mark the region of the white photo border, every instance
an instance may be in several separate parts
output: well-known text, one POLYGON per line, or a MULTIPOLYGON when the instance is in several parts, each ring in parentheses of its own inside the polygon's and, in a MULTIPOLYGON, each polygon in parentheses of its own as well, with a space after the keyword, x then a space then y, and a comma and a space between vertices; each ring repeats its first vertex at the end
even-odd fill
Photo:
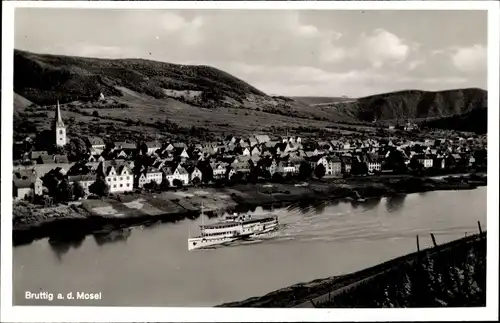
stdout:
POLYGON ((499 61, 499 18, 500 14, 498 1, 311 1, 229 1, 175 1, 169 2, 141 1, 2 1, 2 94, 2 132, 1 139, 2 173, 1 192, 2 196, 1 211, 1 312, 0 322, 158 322, 162 321, 185 322, 248 322, 267 321, 271 322, 294 321, 403 321, 498 320, 498 235, 499 225, 498 192, 499 178, 498 174, 499 140, 499 61), (13 107, 13 83, 14 9, 23 7, 53 8, 146 9, 227 9, 304 10, 346 9, 367 10, 488 10, 488 16, 488 160, 487 215, 488 234, 487 247, 487 306, 483 308, 403 309, 244 309, 222 308, 186 308, 108 307, 12 306, 12 207, 11 199, 12 187, 10 179, 12 175, 13 107))

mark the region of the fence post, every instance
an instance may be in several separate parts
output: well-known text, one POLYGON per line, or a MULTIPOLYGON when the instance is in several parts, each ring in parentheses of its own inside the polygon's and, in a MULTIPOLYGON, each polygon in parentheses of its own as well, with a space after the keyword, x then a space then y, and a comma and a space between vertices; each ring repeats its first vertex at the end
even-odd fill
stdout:
POLYGON ((480 235, 482 235, 483 232, 482 231, 481 225, 479 220, 478 222, 478 226, 480 235))
POLYGON ((435 237, 433 233, 429 234, 431 235, 431 237, 434 247, 437 248, 438 246, 436 242, 435 237))
POLYGON ((417 250, 419 252, 420 252, 419 237, 420 236, 416 235, 417 250))

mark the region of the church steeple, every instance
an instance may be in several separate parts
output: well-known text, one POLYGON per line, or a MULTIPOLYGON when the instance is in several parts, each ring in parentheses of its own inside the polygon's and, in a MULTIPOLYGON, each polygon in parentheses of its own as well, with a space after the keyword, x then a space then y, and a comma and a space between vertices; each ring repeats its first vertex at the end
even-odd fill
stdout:
POLYGON ((55 113, 55 117, 53 123, 53 129, 55 138, 55 144, 58 146, 65 146, 66 144, 66 128, 62 119, 61 113, 60 110, 59 101, 57 101, 57 104, 55 113))
POLYGON ((65 127, 64 123, 63 122, 60 110, 59 101, 57 101, 56 111, 55 114, 54 125, 57 127, 65 127))

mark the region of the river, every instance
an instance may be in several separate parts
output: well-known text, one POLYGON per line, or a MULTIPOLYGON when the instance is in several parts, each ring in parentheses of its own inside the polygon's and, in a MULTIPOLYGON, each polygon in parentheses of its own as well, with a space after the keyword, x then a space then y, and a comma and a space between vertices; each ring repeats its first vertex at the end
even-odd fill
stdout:
MULTIPOLYGON (((416 235, 420 236, 420 247, 431 246, 430 232, 434 233, 439 244, 478 231, 477 220, 486 230, 486 186, 473 190, 427 192, 373 200, 360 204, 340 201, 305 207, 292 206, 288 208, 272 210, 279 218, 284 227, 276 237, 254 243, 244 243, 233 246, 201 251, 187 251, 188 232, 195 233, 201 220, 189 220, 133 229, 128 237, 118 241, 106 242, 91 235, 70 244, 54 244, 45 239, 13 249, 13 296, 15 305, 49 305, 140 306, 211 306, 258 296, 297 283, 359 270, 416 250, 416 235), (101 292, 102 300, 75 300, 25 300, 25 291, 54 293, 101 292)), ((270 212, 257 208, 255 214, 270 212)), ((205 223, 215 221, 206 219, 205 223)))

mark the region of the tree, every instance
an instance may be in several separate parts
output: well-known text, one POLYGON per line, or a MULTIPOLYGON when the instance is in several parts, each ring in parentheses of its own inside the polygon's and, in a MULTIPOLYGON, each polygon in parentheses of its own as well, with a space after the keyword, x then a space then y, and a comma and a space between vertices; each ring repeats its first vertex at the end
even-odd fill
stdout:
POLYGON ((199 177, 194 177, 191 182, 192 182, 193 185, 197 185, 201 183, 201 181, 199 177))
POLYGON ((55 197, 57 201, 62 202, 66 202, 71 200, 73 196, 73 189, 66 179, 64 179, 64 180, 60 182, 56 190, 56 194, 55 197))
POLYGON ((160 188, 160 189, 165 190, 169 188, 170 186, 170 182, 169 180, 165 178, 161 183, 160 188))
POLYGON ((92 114, 93 117, 99 117, 99 114, 97 110, 94 110, 92 114))
POLYGON ((182 181, 178 179, 174 179, 173 182, 173 186, 178 187, 176 188, 181 188, 183 186, 183 182, 182 181))
POLYGON ((244 177, 242 173, 240 172, 235 172, 231 177, 230 179, 229 179, 231 183, 235 184, 240 183, 244 180, 244 177))
POLYGON ((58 171, 54 169, 47 173, 41 178, 44 186, 48 189, 48 194, 54 198, 57 194, 57 190, 59 183, 63 180, 64 176, 58 171))
POLYGON ((409 165, 410 168, 414 170, 421 170, 423 167, 423 165, 419 162, 417 158, 413 157, 414 158, 411 158, 409 165))
POLYGON ((201 163, 198 168, 199 168, 202 173, 202 178, 203 182, 207 184, 211 182, 213 179, 213 170, 211 166, 207 163, 201 163))
POLYGON ((65 146, 65 149, 68 155, 68 158, 72 160, 82 160, 87 154, 87 147, 83 139, 79 137, 75 137, 70 139, 69 143, 65 146))
POLYGON ((390 152, 388 157, 386 159, 384 165, 384 169, 392 170, 396 172, 405 172, 407 169, 405 162, 405 158, 402 152, 399 150, 394 149, 390 152))
POLYGON ((76 163, 69 169, 67 174, 70 175, 85 175, 90 173, 90 170, 86 164, 86 162, 85 161, 81 161, 76 163))
POLYGON ((90 185, 89 190, 92 193, 99 196, 107 196, 109 193, 109 188, 108 184, 104 181, 102 177, 98 177, 94 183, 90 185))
POLYGON ((277 172, 272 175, 272 181, 278 183, 282 183, 284 180, 284 178, 282 174, 277 172))
POLYGON ((156 181, 151 181, 148 183, 144 184, 144 186, 143 187, 147 189, 151 189, 152 190, 157 189, 158 185, 156 181))
POLYGON ((324 177, 326 173, 326 170, 323 164, 321 163, 319 164, 318 164, 314 171, 315 176, 319 179, 320 179, 324 177))
POLYGON ((361 175, 368 174, 368 167, 366 163, 355 159, 352 164, 351 169, 351 174, 356 175, 361 175))
POLYGON ((304 161, 302 162, 301 163, 299 169, 299 177, 302 179, 307 179, 311 176, 313 171, 311 166, 309 162, 304 161))
POLYGON ((75 182, 73 185, 73 194, 75 199, 83 198, 85 195, 85 191, 84 189, 79 182, 75 182))

